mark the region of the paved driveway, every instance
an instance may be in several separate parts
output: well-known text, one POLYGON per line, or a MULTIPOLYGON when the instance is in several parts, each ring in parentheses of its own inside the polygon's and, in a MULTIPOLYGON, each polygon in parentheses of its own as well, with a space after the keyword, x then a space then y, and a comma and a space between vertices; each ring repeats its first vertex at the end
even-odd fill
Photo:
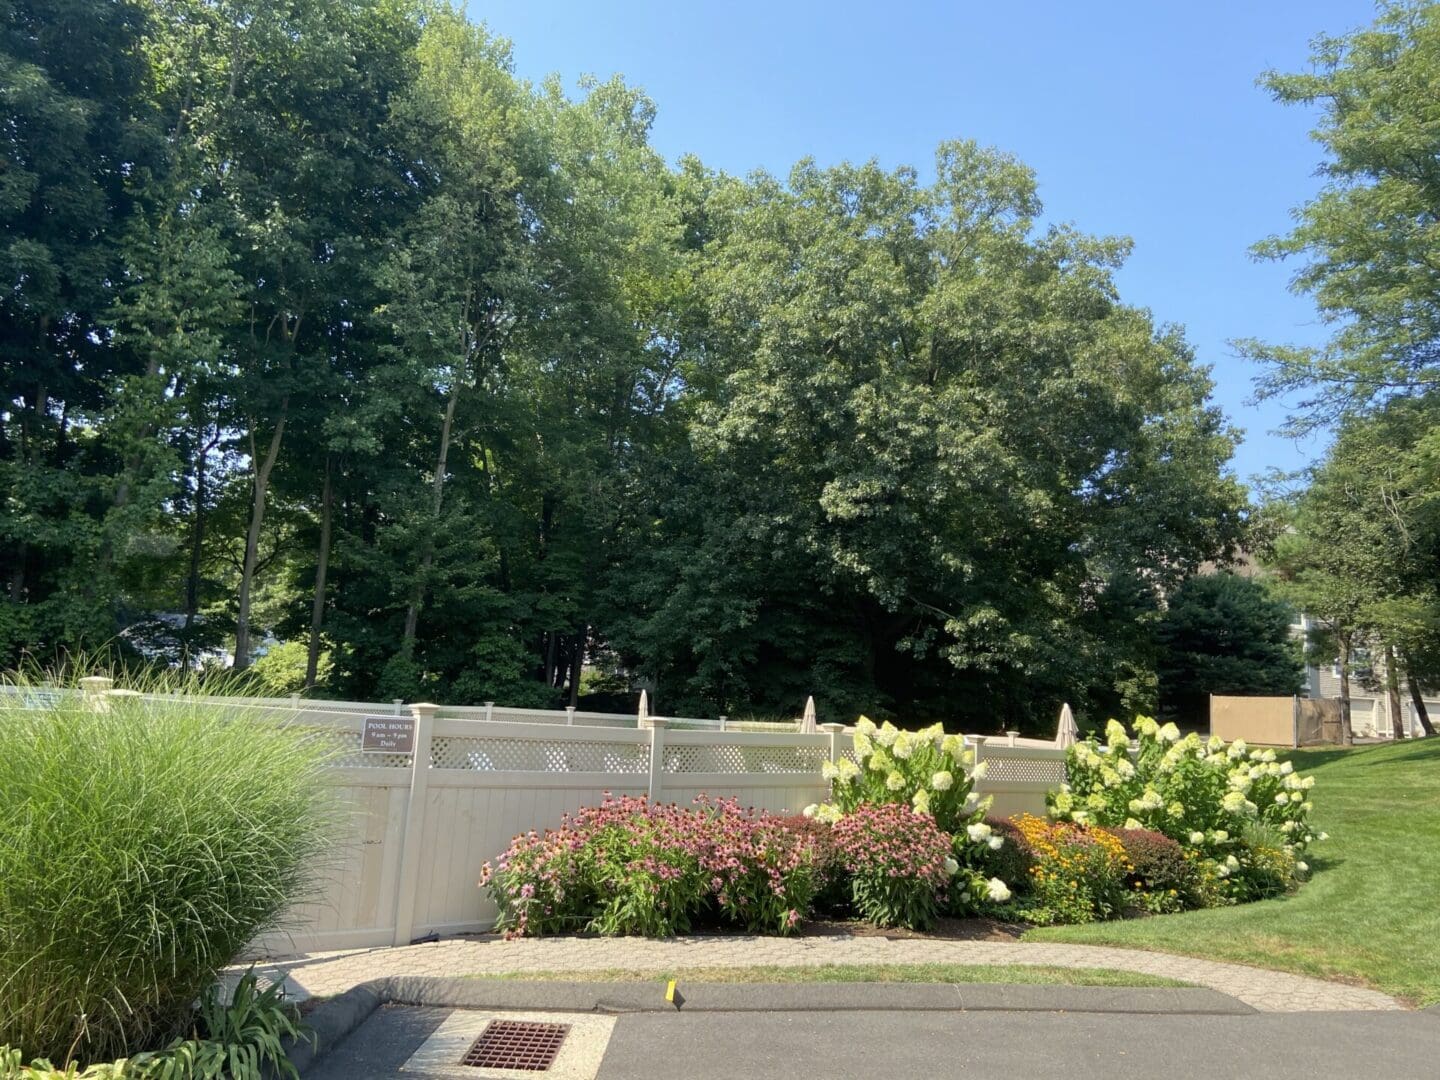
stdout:
MULTIPOLYGON (((884 1009, 882 986, 875 1011, 815 1011, 642 1013, 618 1016, 596 1080, 727 1080, 776 1077, 785 1080, 896 1080, 907 1077, 1048 1078, 1111 1080, 1167 1078, 1298 1080, 1333 1077, 1434 1079, 1440 1071, 1440 1016, 1433 1012, 1394 1012, 1219 1015, 1137 1015, 1077 1012, 945 1012, 884 1009)), ((390 1077, 431 1080, 431 1074, 397 1070, 452 1012, 446 1009, 385 1006, 305 1075, 306 1080, 360 1080, 390 1077)))

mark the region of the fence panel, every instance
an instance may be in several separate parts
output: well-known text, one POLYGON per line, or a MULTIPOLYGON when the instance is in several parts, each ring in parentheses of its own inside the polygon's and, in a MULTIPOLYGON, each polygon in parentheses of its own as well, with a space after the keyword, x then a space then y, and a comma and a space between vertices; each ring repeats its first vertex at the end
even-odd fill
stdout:
POLYGON ((1229 742, 1238 738, 1252 744, 1279 746, 1295 746, 1296 701, 1295 697, 1229 696, 1211 695, 1210 700, 1210 731, 1229 742))
MULTIPOLYGON (((736 798, 743 807, 792 814, 830 794, 819 768, 834 755, 853 755, 852 735, 672 729, 663 719, 646 729, 437 717, 432 706, 416 706, 416 755, 361 751, 361 714, 306 707, 291 712, 296 723, 313 727, 340 750, 332 776, 347 810, 345 838, 318 869, 318 896, 291 912, 286 931, 255 942, 252 952, 266 954, 404 944, 431 931, 445 933, 479 932, 492 927, 497 909, 477 885, 481 863, 495 858, 517 834, 559 826, 564 814, 599 802, 607 794, 643 794, 684 805, 701 795, 736 798)), ((994 797, 993 814, 1044 813, 1044 793, 1064 781, 1063 751, 1043 747, 973 741, 981 760, 990 762, 977 791, 994 797)))

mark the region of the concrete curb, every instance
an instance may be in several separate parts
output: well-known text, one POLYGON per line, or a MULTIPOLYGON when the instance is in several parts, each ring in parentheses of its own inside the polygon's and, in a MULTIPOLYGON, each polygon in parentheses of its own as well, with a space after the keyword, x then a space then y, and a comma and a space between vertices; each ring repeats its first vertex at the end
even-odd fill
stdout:
MULTIPOLYGON (((1052 1011, 1154 1014, 1249 1014, 1257 1011, 1231 996, 1206 988, 1099 987, 985 984, 829 983, 782 984, 681 983, 679 987, 686 1012, 887 1011, 1052 1011)), ((405 977, 386 980, 386 1003, 475 1009, 631 1013, 672 1013, 676 1008, 664 1000, 665 983, 606 983, 475 979, 434 977, 405 977)))
MULTIPOLYGON (((1231 996, 1207 988, 1155 988, 970 984, 838 983, 830 984, 694 984, 680 985, 684 1012, 829 1012, 852 1011, 955 1012, 972 1011, 1112 1013, 1143 1015, 1247 1015, 1258 1011, 1231 996)), ((315 1036, 290 1046, 286 1052, 301 1074, 353 1032, 382 1005, 424 1006, 457 1009, 574 1012, 619 1014, 676 1012, 676 1007, 664 1000, 664 983, 528 982, 524 981, 408 976, 369 981, 317 1006, 304 1019, 315 1036)))

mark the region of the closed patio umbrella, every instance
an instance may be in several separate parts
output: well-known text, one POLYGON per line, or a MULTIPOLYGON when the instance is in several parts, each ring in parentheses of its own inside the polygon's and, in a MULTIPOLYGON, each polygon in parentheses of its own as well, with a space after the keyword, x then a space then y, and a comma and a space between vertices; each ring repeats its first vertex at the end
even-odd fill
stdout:
POLYGON ((1066 702, 1061 709, 1055 742, 1055 746, 1062 749, 1074 745, 1079 739, 1079 731, 1070 706, 1066 702))
POLYGON ((817 724, 816 708, 813 696, 809 696, 806 703, 800 726, 800 733, 814 733, 818 731, 817 724))

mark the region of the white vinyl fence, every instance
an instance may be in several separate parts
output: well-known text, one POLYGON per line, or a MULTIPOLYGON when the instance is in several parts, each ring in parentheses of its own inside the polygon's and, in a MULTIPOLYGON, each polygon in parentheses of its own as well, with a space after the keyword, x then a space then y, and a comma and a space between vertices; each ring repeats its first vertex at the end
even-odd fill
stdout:
MULTIPOLYGON (((817 734, 672 729, 665 720, 652 720, 646 730, 443 718, 433 706, 415 705, 414 754, 362 752, 359 717, 303 711, 298 722, 325 728, 344 749, 333 776, 349 811, 349 837, 332 851, 316 901, 296 910, 286 931, 256 943, 258 952, 278 953, 404 944, 425 935, 483 931, 492 927, 497 909, 477 885, 481 864, 498 856, 517 834, 559 826, 562 815, 599 802, 606 793, 647 795, 654 799, 685 804, 702 794, 737 798, 743 806, 792 814, 829 796, 819 768, 825 761, 853 754, 851 736, 836 724, 817 734)), ((994 814, 1044 813, 1044 794, 1064 780, 1063 751, 972 740, 989 771, 978 789, 995 797, 994 814)))
MULTIPOLYGON (((492 927, 497 910, 477 884, 481 864, 502 852, 517 834, 559 826, 563 814, 600 802, 608 791, 688 805, 696 796, 731 797, 759 810, 796 813, 830 794, 820 772, 823 762, 853 755, 852 735, 840 724, 825 724, 819 733, 681 728, 667 719, 653 718, 639 729, 633 716, 605 717, 628 726, 603 726, 564 716, 516 722, 508 718, 521 710, 271 700, 233 699, 238 711, 280 716, 321 733, 339 751, 331 773, 346 812, 342 834, 317 871, 316 897, 290 914, 285 931, 253 943, 257 955, 405 944, 424 935, 482 931, 492 927), (367 717, 413 717, 413 753, 362 749, 367 717)), ((1063 751, 1041 743, 968 737, 988 771, 976 789, 995 798, 992 814, 1044 813, 1044 794, 1064 781, 1063 751)))

